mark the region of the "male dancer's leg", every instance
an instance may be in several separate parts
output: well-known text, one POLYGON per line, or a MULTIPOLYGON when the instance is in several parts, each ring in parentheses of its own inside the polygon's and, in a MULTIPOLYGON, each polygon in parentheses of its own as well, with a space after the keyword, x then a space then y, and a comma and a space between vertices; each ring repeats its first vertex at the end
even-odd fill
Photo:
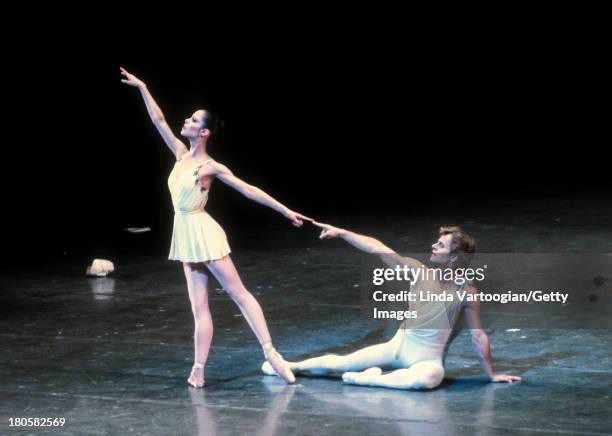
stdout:
POLYGON ((444 375, 444 368, 439 360, 419 361, 408 368, 400 369, 384 374, 381 369, 377 367, 373 367, 361 372, 345 372, 342 377, 345 383, 366 386, 374 386, 401 389, 431 389, 436 387, 442 382, 444 375))
MULTIPOLYGON (((391 342, 381 344, 373 345, 344 356, 330 354, 297 362, 287 362, 292 371, 299 373, 306 372, 315 375, 322 375, 350 371, 360 371, 375 366, 389 366, 393 364, 395 360, 394 352, 395 348, 391 342)), ((269 364, 266 361, 262 366, 263 372, 269 375, 276 375, 269 364)))

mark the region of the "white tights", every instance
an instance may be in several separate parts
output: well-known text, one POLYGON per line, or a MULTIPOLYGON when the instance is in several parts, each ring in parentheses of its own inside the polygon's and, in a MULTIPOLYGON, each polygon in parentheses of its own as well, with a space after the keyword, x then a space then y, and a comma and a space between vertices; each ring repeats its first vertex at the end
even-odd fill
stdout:
MULTIPOLYGON (((444 375, 444 369, 442 363, 443 347, 434 347, 412 340, 407 336, 404 340, 405 330, 398 330, 395 336, 388 342, 367 347, 347 355, 326 355, 297 362, 288 362, 292 370, 296 373, 308 373, 314 375, 325 375, 337 373, 343 373, 343 378, 344 383, 367 386, 376 386, 399 389, 433 389, 442 382, 444 375), (397 368, 390 372, 382 374, 380 367, 397 368), (395 354, 402 340, 401 348, 397 358, 395 354)), ((272 368, 265 362, 261 369, 267 374, 274 375, 272 368)))

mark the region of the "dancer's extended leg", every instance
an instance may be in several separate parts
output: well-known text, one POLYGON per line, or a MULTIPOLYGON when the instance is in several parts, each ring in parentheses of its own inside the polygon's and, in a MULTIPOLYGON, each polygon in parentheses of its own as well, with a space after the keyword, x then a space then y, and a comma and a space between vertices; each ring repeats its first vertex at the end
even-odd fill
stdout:
MULTIPOLYGON (((391 342, 388 342, 367 347, 347 355, 326 355, 297 362, 288 362, 288 363, 293 372, 307 372, 316 375, 322 375, 350 371, 360 371, 373 366, 387 366, 392 365, 395 360, 394 353, 394 347, 391 342)), ((263 372, 269 375, 274 375, 274 371, 265 362, 262 367, 263 372)))
POLYGON ((274 349, 264 315, 260 305, 250 292, 244 286, 230 257, 228 256, 221 259, 206 263, 208 268, 226 291, 236 303, 258 339, 262 347, 266 359, 283 378, 289 383, 293 383, 295 378, 289 367, 276 350, 274 349))
POLYGON ((260 305, 250 292, 246 288, 242 282, 238 273, 230 257, 227 256, 221 259, 213 261, 207 263, 207 266, 217 280, 238 306, 253 331, 261 344, 272 341, 271 339, 264 315, 260 305))

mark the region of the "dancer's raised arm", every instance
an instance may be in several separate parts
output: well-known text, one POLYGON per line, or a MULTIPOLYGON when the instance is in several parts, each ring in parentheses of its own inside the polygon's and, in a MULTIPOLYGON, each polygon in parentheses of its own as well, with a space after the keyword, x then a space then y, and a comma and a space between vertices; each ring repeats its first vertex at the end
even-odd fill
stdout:
POLYGON ((177 161, 182 154, 188 151, 184 143, 177 138, 173 133, 166 121, 163 113, 150 93, 145 83, 134 75, 130 73, 123 68, 120 68, 123 78, 121 82, 134 87, 138 88, 144 100, 147 110, 152 121, 166 144, 175 155, 177 161))

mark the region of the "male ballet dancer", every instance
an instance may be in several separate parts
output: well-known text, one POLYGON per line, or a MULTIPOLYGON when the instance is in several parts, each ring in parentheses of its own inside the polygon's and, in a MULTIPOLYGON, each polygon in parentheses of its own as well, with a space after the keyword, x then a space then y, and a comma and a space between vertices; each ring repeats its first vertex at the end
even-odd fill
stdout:
MULTIPOLYGON (((494 373, 488 337, 481 326, 479 301, 460 301, 456 298, 455 302, 410 302, 410 310, 417 309, 418 319, 403 323, 393 338, 388 342, 367 347, 345 356, 326 355, 297 362, 288 362, 293 372, 323 375, 343 372, 342 380, 348 384, 404 389, 433 389, 442 382, 444 374, 443 360, 447 346, 453 336, 460 313, 464 309, 471 334, 473 347, 489 380, 493 382, 507 382, 520 381, 522 377, 494 373), (394 368, 391 372, 383 373, 380 367, 394 368)), ((474 239, 460 227, 441 227, 437 242, 433 244, 430 261, 443 269, 465 268, 476 247, 474 239)), ((406 266, 414 271, 422 267, 422 263, 415 259, 401 256, 376 239, 329 225, 315 222, 323 230, 319 238, 341 238, 361 251, 379 255, 384 263, 393 268, 406 266)), ((471 293, 479 293, 470 282, 457 287, 454 280, 445 281, 434 275, 429 277, 422 275, 415 282, 410 291, 418 295, 420 291, 432 293, 451 292, 464 290, 471 293)), ((268 362, 262 365, 263 372, 269 375, 276 375, 268 362)))

